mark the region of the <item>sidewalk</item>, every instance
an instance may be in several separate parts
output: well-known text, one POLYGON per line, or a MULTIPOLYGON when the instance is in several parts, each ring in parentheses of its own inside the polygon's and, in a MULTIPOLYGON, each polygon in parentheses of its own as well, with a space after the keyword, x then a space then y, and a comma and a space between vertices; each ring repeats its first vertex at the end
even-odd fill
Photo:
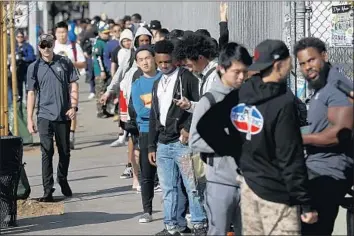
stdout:
MULTIPOLYGON (((154 222, 147 224, 138 224, 138 218, 142 211, 141 196, 131 189, 132 179, 124 180, 118 178, 124 169, 127 159, 126 147, 114 148, 108 147, 117 137, 117 123, 113 123, 111 119, 97 119, 95 112, 95 101, 88 101, 88 84, 80 83, 80 103, 78 128, 76 132, 76 150, 72 151, 69 178, 69 182, 75 195, 65 202, 65 215, 28 218, 23 218, 18 220, 19 227, 9 230, 8 234, 39 235, 153 235, 163 229, 162 220, 161 192, 155 195, 154 204, 154 222)), ((24 160, 27 164, 26 169, 32 189, 31 198, 42 197, 41 162, 39 148, 24 153, 24 160)), ((346 235, 345 211, 341 210, 336 226, 334 235, 346 235)), ((55 196, 61 196, 60 187, 56 186, 55 196)), ((55 154, 54 168, 57 164, 57 154, 55 154)))

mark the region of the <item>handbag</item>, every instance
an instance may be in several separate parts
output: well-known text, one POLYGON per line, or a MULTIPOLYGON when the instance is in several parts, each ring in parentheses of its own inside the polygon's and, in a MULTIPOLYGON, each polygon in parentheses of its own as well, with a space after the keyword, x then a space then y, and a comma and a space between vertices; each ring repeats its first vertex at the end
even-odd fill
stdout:
POLYGON ((26 199, 30 196, 31 190, 31 188, 28 179, 25 169, 25 167, 26 163, 23 163, 20 167, 19 177, 19 181, 17 189, 17 200, 22 199, 20 200, 24 200, 26 199))

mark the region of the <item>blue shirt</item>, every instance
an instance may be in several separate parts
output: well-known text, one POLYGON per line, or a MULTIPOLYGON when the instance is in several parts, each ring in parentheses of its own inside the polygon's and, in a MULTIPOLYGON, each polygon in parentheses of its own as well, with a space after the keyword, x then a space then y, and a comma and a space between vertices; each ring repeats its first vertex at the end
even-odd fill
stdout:
POLYGON ((153 85, 156 80, 160 79, 162 74, 161 72, 157 72, 157 73, 154 77, 150 78, 148 78, 144 76, 139 77, 132 85, 132 100, 134 109, 137 115, 137 118, 136 118, 140 132, 149 132, 149 121, 150 113, 152 102, 152 91, 153 85))
POLYGON ((103 55, 104 65, 105 66, 107 71, 110 71, 111 67, 111 54, 115 48, 117 48, 119 45, 119 41, 117 40, 109 40, 106 45, 103 55))

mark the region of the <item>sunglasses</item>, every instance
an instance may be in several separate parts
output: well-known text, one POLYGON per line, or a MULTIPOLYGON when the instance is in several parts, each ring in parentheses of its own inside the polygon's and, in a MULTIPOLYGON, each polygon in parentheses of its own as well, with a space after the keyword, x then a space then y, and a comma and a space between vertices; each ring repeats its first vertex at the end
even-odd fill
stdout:
POLYGON ((39 46, 41 49, 50 48, 54 47, 53 46, 53 42, 46 41, 42 41, 39 46))

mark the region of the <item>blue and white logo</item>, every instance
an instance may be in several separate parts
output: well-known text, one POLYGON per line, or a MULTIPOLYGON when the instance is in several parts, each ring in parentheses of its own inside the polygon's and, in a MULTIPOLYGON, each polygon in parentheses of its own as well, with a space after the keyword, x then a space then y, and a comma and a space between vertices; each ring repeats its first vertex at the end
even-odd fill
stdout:
POLYGON ((243 103, 239 104, 231 109, 231 112, 230 117, 233 124, 237 130, 243 133, 247 133, 246 138, 247 140, 251 140, 251 136, 257 134, 261 132, 263 128, 264 120, 262 115, 258 109, 254 106, 247 106, 243 103))

